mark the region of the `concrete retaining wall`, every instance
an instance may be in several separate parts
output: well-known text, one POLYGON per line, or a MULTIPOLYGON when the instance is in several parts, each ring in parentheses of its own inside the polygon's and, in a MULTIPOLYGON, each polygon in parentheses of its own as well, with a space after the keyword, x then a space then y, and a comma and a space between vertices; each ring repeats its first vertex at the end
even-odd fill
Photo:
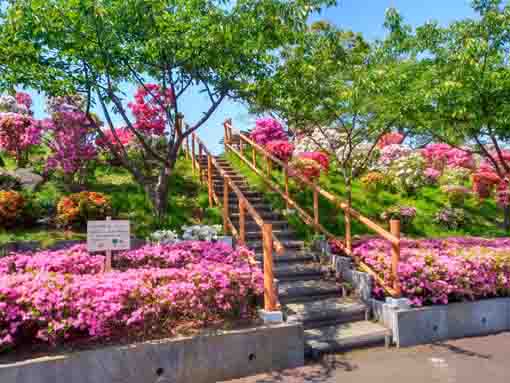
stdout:
POLYGON ((372 304, 374 316, 392 330, 395 343, 399 347, 404 347, 471 336, 481 336, 510 330, 510 298, 496 298, 471 302, 454 303, 446 305, 406 309, 396 309, 385 303, 373 300, 372 304))
POLYGON ((298 324, 280 324, 193 337, 157 341, 71 353, 7 364, 0 362, 0 383, 110 383, 114 382, 131 383, 151 383, 157 380, 155 372, 159 367, 164 370, 164 376, 174 383, 207 383, 237 378, 278 369, 293 368, 304 364, 304 348, 303 327, 298 324))
POLYGON ((373 278, 368 274, 354 270, 353 266, 352 259, 348 257, 333 255, 332 259, 334 271, 340 276, 342 280, 351 284, 360 296, 363 301, 368 302, 372 299, 372 290, 373 278))

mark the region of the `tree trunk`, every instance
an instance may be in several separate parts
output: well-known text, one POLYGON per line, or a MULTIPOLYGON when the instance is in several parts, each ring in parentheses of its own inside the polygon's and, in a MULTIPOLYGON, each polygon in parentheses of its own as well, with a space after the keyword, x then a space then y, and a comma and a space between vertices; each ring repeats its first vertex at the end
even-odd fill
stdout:
POLYGON ((168 207, 168 203, 170 180, 177 158, 177 150, 172 150, 169 160, 169 165, 163 165, 155 185, 146 185, 145 190, 151 201, 154 212, 159 223, 161 222, 167 212, 168 207))

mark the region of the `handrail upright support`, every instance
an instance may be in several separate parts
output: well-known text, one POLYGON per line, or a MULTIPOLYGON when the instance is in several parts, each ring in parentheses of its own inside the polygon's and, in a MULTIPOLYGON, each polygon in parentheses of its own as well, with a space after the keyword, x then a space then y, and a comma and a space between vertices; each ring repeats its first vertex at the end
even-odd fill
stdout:
POLYGON ((213 177, 213 171, 212 158, 210 154, 207 157, 208 162, 207 167, 208 185, 208 189, 209 207, 213 207, 214 202, 213 195, 213 180, 212 175, 213 177))
POLYGON ((390 231, 395 237, 399 239, 398 241, 391 244, 392 265, 391 265, 393 284, 393 288, 399 298, 401 295, 401 289, 399 277, 398 272, 398 267, 400 259, 400 234, 401 224, 400 220, 390 220, 390 231))
POLYGON ((223 190, 223 220, 224 234, 228 236, 229 230, 228 224, 229 210, 229 187, 228 182, 226 177, 224 177, 223 190))
POLYGON ((191 144, 192 152, 191 158, 192 162, 192 173, 194 177, 196 169, 195 159, 196 161, 195 154, 195 135, 196 134, 192 133, 192 146, 191 144))
POLYGON ((314 217, 315 231, 317 235, 319 233, 319 229, 318 227, 320 222, 319 221, 319 196, 317 190, 314 189, 313 194, 313 199, 314 217))
POLYGON ((276 311, 277 307, 277 303, 276 294, 274 286, 273 259, 273 254, 272 225, 270 224, 264 223, 263 228, 263 248, 264 252, 263 256, 264 274, 264 309, 269 312, 276 311))
POLYGON ((289 178, 288 171, 286 167, 284 167, 284 171, 285 193, 286 199, 285 201, 286 205, 286 209, 289 210, 290 206, 288 201, 289 195, 289 178))
POLYGON ((350 203, 348 203, 346 209, 344 209, 344 213, 345 235, 345 245, 348 255, 352 255, 352 237, 351 218, 350 203))
POLYGON ((252 163, 255 168, 256 166, 256 152, 255 147, 252 146, 252 163))
POLYGON ((244 200, 240 199, 239 200, 239 237, 241 244, 245 245, 246 243, 246 237, 245 232, 246 234, 245 225, 245 205, 244 200))

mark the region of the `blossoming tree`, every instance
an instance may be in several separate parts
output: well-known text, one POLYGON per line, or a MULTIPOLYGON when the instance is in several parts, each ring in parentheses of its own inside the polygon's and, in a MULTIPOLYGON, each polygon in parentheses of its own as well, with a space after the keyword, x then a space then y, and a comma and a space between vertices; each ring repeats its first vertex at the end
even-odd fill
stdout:
MULTIPOLYGON (((7 5, 4 20, 0 20, 0 34, 9 46, 1 48, 4 55, 0 60, 0 66, 7 75, 0 83, 14 84, 20 82, 48 92, 69 93, 69 90, 81 92, 87 96, 86 111, 88 115, 95 103, 100 110, 116 142, 113 114, 117 114, 125 126, 134 136, 150 165, 136 161, 124 147, 104 139, 105 145, 118 162, 129 171, 146 192, 158 217, 163 216, 167 208, 169 183, 180 148, 185 139, 204 124, 226 98, 237 97, 244 86, 267 76, 279 61, 279 47, 294 40, 305 28, 309 14, 323 5, 336 3, 332 0, 309 0, 294 2, 279 0, 240 0, 228 6, 222 0, 200 0, 191 2, 186 0, 120 1, 99 2, 92 0, 81 1, 79 7, 66 0, 34 0, 29 2, 14 2, 7 5), (181 109, 186 94, 202 91, 210 102, 196 121, 187 121, 189 128, 183 129, 181 109), (121 88, 127 81, 139 88, 133 103, 128 105, 121 88), (154 135, 158 136, 157 145, 150 143, 154 135), (27 62, 23 62, 23 55, 19 52, 27 53, 27 62), (129 115, 130 108, 134 118, 129 115)), ((105 135, 93 118, 88 119, 99 136, 105 135)))
MULTIPOLYGON (((500 0, 474 0, 472 4, 474 11, 479 14, 479 18, 461 20, 444 27, 434 22, 430 22, 413 30, 403 22, 402 17, 394 10, 388 11, 386 24, 391 32, 387 44, 401 56, 401 66, 412 68, 414 76, 408 80, 412 85, 400 96, 406 99, 416 119, 415 132, 426 132, 436 139, 472 154, 480 155, 484 160, 483 170, 474 181, 481 188, 499 178, 497 183, 504 194, 508 194, 508 179, 510 175, 510 156, 505 148, 510 144, 510 73, 509 69, 510 27, 510 5, 500 0)), ((510 207, 505 202, 505 227, 510 230, 510 207)))
POLYGON ((342 31, 325 22, 319 22, 312 25, 299 44, 288 48, 283 55, 284 63, 271 78, 265 79, 254 86, 248 96, 255 106, 256 111, 270 111, 286 122, 297 138, 295 152, 323 152, 333 157, 337 164, 336 168, 343 174, 347 189, 347 200, 351 201, 351 187, 352 179, 361 173, 369 163, 375 151, 377 143, 382 135, 389 132, 393 121, 382 107, 377 96, 374 79, 377 68, 375 49, 359 35, 348 31, 342 31))

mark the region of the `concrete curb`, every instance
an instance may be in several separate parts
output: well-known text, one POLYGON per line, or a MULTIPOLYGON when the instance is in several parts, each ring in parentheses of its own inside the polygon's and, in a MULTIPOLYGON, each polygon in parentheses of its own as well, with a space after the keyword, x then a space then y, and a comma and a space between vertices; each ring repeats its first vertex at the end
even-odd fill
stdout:
POLYGON ((0 383, 102 383, 121 382, 126 383, 155 382, 157 378, 156 370, 162 369, 164 377, 173 383, 204 383, 234 379, 269 371, 299 367, 304 364, 304 335, 302 326, 298 324, 280 324, 268 326, 263 326, 240 330, 215 332, 199 336, 147 342, 57 355, 11 363, 0 363, 0 383))

